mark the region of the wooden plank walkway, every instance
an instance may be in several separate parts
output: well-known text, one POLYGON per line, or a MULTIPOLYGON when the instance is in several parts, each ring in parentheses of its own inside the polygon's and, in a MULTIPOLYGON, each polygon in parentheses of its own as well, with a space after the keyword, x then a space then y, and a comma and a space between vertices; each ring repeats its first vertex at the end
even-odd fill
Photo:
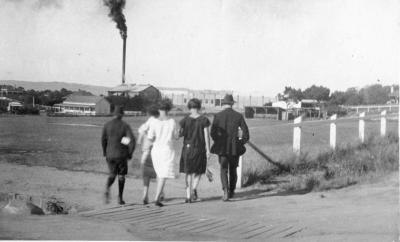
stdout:
POLYGON ((260 221, 241 220, 239 221, 230 221, 224 218, 208 216, 201 216, 190 213, 191 206, 167 206, 160 208, 153 205, 147 205, 129 204, 127 205, 107 208, 99 210, 88 211, 80 213, 81 216, 92 218, 101 219, 107 221, 119 222, 131 226, 137 226, 151 232, 156 230, 160 231, 185 233, 198 235, 200 239, 203 235, 214 236, 221 239, 236 240, 246 240, 246 239, 262 241, 275 240, 279 238, 287 238, 296 234, 306 229, 298 224, 266 224, 260 221))

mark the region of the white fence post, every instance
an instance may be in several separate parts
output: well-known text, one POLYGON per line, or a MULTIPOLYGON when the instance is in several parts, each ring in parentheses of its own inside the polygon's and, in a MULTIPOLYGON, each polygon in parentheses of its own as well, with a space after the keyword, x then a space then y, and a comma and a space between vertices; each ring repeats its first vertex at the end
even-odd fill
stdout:
POLYGON ((365 124, 364 118, 365 116, 365 112, 363 112, 359 114, 359 138, 361 142, 364 142, 365 138, 364 134, 365 124))
POLYGON ((298 124, 298 125, 294 127, 293 140, 293 151, 298 155, 300 154, 301 138, 301 129, 300 124, 302 121, 302 117, 300 116, 294 120, 294 124, 298 124))
POLYGON ((336 147, 336 125, 335 121, 337 118, 337 114, 335 114, 330 117, 330 120, 332 120, 331 124, 330 122, 330 147, 333 149, 337 148, 336 147))
POLYGON ((381 112, 381 130, 380 128, 381 137, 384 137, 386 134, 386 117, 387 111, 385 110, 381 112))
POLYGON ((238 188, 242 188, 243 182, 243 172, 242 174, 243 168, 243 160, 242 162, 243 156, 240 156, 239 159, 237 170, 237 182, 236 187, 238 188))

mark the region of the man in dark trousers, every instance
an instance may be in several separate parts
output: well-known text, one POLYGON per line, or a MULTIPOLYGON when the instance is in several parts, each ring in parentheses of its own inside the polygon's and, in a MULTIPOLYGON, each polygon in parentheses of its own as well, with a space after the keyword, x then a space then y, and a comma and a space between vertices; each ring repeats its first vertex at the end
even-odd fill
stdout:
POLYGON ((135 138, 129 125, 125 122, 122 119, 124 113, 122 107, 116 106, 114 109, 114 114, 115 118, 105 124, 103 129, 101 141, 102 141, 103 154, 106 158, 109 169, 109 176, 107 180, 105 195, 105 202, 109 204, 110 196, 110 188, 118 175, 119 194, 118 199, 118 203, 121 205, 125 204, 123 197, 123 193, 125 182, 125 176, 128 170, 128 164, 127 166, 128 159, 131 159, 136 144, 135 138))
POLYGON ((249 138, 249 130, 243 116, 231 108, 234 103, 233 95, 226 95, 221 102, 224 110, 216 114, 213 121, 211 129, 211 136, 214 141, 211 152, 218 155, 220 166, 220 171, 221 181, 224 192, 223 201, 227 201, 233 197, 235 191, 237 179, 237 169, 239 158, 245 151, 244 144, 248 142, 249 138), (227 177, 229 172, 229 178, 227 177))

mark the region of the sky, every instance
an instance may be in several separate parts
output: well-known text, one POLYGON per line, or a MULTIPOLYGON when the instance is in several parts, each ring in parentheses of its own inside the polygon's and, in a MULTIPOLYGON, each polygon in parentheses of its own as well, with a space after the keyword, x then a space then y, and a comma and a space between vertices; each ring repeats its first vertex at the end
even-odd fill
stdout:
MULTIPOLYGON (((166 87, 181 87, 198 89, 232 90, 239 93, 272 96, 283 91, 285 86, 304 89, 314 84, 328 87, 333 91, 379 83, 383 85, 398 84, 400 75, 400 0, 179 0, 128 0, 124 12, 128 26, 126 79, 128 83, 147 84, 166 87)), ((0 0, 0 79, 34 81, 55 81, 107 86, 115 86, 121 83, 122 70, 122 40, 114 22, 108 16, 108 10, 100 0, 0 0)))

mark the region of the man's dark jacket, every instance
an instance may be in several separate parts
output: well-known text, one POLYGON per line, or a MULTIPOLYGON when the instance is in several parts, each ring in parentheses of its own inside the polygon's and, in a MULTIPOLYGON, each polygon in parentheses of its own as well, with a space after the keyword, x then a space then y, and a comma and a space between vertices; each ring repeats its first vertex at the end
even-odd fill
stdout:
POLYGON ((108 159, 132 159, 132 154, 135 148, 136 141, 134 136, 129 125, 123 121, 119 118, 115 118, 105 124, 103 129, 101 141, 102 140, 103 155, 108 159), (129 137, 131 140, 129 144, 127 145, 122 144, 121 141, 123 137, 129 137))
POLYGON ((214 141, 214 143, 211 149, 211 152, 218 155, 229 155, 233 156, 240 155, 238 152, 238 147, 248 142, 249 138, 249 132, 248 127, 242 115, 231 108, 228 108, 220 112, 215 115, 211 129, 211 136, 214 141), (240 127, 242 131, 242 138, 240 141, 238 138, 238 128, 240 127))

